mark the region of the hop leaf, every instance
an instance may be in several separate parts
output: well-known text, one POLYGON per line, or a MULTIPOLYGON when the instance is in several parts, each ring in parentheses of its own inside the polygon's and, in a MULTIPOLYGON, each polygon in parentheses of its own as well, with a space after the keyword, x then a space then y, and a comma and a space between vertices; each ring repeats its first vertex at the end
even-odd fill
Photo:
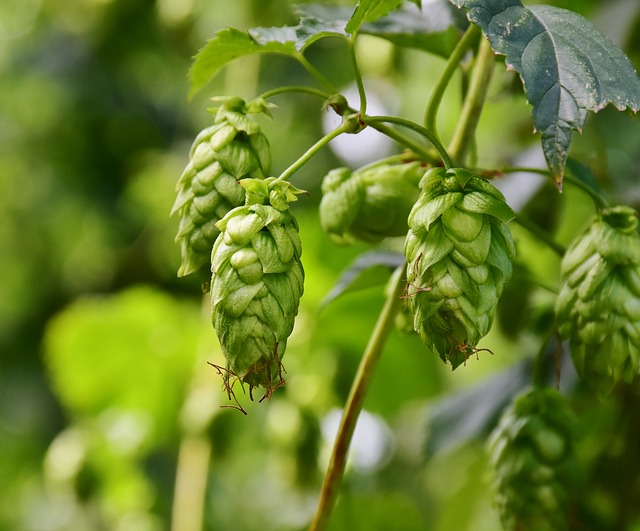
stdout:
POLYGON ((304 271, 300 260, 301 246, 297 224, 287 205, 301 192, 287 182, 270 177, 264 180, 246 179, 240 182, 247 192, 247 204, 231 210, 217 225, 221 232, 215 243, 212 253, 212 320, 227 362, 228 374, 236 377, 253 388, 262 385, 269 395, 274 389, 283 384, 281 360, 284 354, 288 338, 292 331, 303 289, 304 271))
POLYGON ((539 389, 526 392, 519 396, 504 414, 489 440, 488 445, 494 476, 494 486, 496 501, 504 529, 510 531, 522 530, 561 531, 571 528, 569 522, 574 518, 575 491, 579 483, 578 466, 574 451, 576 419, 561 394, 552 389, 539 389))
POLYGON ((603 211, 583 234, 574 240, 567 250, 561 264, 563 284, 556 302, 556 314, 560 335, 569 339, 573 362, 579 374, 603 397, 607 395, 616 383, 622 380, 630 382, 638 372, 640 365, 640 237, 637 232, 638 219, 635 211, 629 207, 618 206, 603 211))
POLYGON ((382 164, 352 172, 347 168, 334 169, 325 176, 322 186, 323 197, 320 204, 320 220, 324 230, 340 243, 348 242, 355 238, 372 243, 377 242, 388 236, 404 236, 407 231, 407 217, 419 194, 418 184, 425 171, 418 161, 404 164, 382 164))
POLYGON ((487 181, 463 169, 449 169, 436 168, 428 171, 420 182, 421 194, 409 216, 409 230, 405 244, 408 286, 407 299, 414 316, 414 327, 425 345, 451 364, 454 369, 477 351, 476 343, 487 334, 493 322, 496 304, 502 292, 504 284, 511 276, 515 248, 506 223, 513 218, 513 213, 500 192, 487 181))
POLYGON ((176 239, 181 245, 182 262, 177 276, 184 276, 196 271, 209 280, 211 249, 219 233, 216 223, 233 208, 245 203, 245 191, 237 182, 245 178, 264 178, 269 172, 271 163, 269 145, 258 124, 246 115, 252 113, 264 113, 269 115, 269 105, 264 100, 258 99, 246 103, 238 97, 217 97, 212 100, 221 104, 215 111, 214 125, 203 130, 196 138, 190 151, 190 160, 177 184, 177 197, 171 212, 180 216, 180 223, 176 239))

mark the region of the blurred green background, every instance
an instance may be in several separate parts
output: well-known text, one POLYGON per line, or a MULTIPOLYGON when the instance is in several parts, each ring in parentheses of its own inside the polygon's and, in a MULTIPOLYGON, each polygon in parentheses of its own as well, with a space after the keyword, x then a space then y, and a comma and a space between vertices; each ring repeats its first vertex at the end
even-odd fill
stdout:
MULTIPOLYGON (((345 295, 324 308, 322 302, 345 269, 367 246, 336 247, 320 230, 317 214, 321 179, 330 168, 351 162, 326 149, 292 179, 294 184, 311 192, 295 205, 303 242, 306 290, 285 360, 288 386, 261 404, 240 396, 248 417, 233 409, 211 364, 224 364, 197 280, 176 278, 180 257, 174 238, 178 220, 167 217, 192 139, 210 120, 208 97, 232 93, 248 99, 279 85, 313 83, 291 59, 274 56, 249 57, 235 62, 189 102, 187 74, 193 54, 219 29, 296 24, 288 0, 3 0, 0 4, 0 466, 0 530, 303 530, 313 513, 339 413, 385 295, 381 286, 345 295)), ((547 315, 553 298, 525 281, 532 275, 550 286, 558 285, 557 257, 516 228, 523 277, 514 277, 514 291, 531 290, 523 307, 516 296, 486 342, 493 352, 452 373, 411 336, 394 332, 384 353, 355 438, 350 463, 330 528, 337 530, 493 530, 499 527, 488 489, 483 440, 508 398, 529 381, 528 361, 540 346, 534 324, 547 315)), ((593 480, 592 501, 601 522, 593 529, 618 529, 638 523, 640 431, 629 415, 640 402, 636 391, 623 389, 604 405, 576 384, 568 365, 561 382, 586 421, 581 452, 593 480)), ((607 109, 589 120, 583 136, 576 135, 571 155, 589 165, 600 185, 612 197, 640 206, 640 122, 628 115, 607 109)), ((357 50, 369 88, 390 111, 420 121, 428 96, 444 60, 368 37, 357 50)), ((538 143, 517 79, 498 65, 478 138, 478 165, 490 168, 509 162, 540 161, 538 143)), ((260 120, 272 146, 276 176, 322 135, 323 112, 317 102, 302 94, 275 97, 274 121, 260 120)), ((636 0, 561 0, 547 2, 588 16, 640 66, 640 6, 636 0)), ((565 243, 593 210, 584 195, 568 186, 562 197, 545 187, 540 196, 513 198, 565 243)), ((309 50, 308 58, 339 87, 353 80, 343 44, 328 38, 309 50)), ((460 105, 457 81, 443 103, 440 122, 442 137, 449 139, 460 105)), ((358 163, 375 156, 364 142, 358 163)), ((398 241, 385 243, 384 249, 401 249, 398 241)))

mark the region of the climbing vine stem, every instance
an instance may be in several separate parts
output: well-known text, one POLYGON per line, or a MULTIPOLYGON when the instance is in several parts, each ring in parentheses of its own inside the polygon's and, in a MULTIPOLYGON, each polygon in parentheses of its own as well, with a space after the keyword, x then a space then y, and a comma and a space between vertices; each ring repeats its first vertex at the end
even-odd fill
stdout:
POLYGON ((334 444, 328 468, 324 480, 316 512, 309 531, 321 531, 325 529, 336 498, 339 486, 345 469, 348 450, 364 400, 386 341, 394 325, 394 318, 400 306, 402 294, 404 290, 405 282, 403 274, 394 275, 395 283, 391 292, 387 298, 360 363, 358 370, 353 382, 334 444))

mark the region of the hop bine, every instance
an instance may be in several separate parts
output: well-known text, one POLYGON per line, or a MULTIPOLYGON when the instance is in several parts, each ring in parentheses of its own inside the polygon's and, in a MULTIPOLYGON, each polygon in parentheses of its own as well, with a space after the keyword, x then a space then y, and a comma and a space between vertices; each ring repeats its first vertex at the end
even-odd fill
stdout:
POLYGON ((594 219, 589 228, 572 242, 562 260, 561 269, 563 284, 556 303, 556 316, 560 335, 569 339, 572 359, 579 374, 604 398, 620 380, 630 382, 637 375, 640 365, 640 238, 637 232, 638 219, 635 210, 625 206, 617 206, 603 211, 594 219))
POLYGON ((245 178, 264 178, 270 170, 271 162, 269 144, 258 124, 247 115, 263 113, 270 116, 270 105, 262 99, 256 99, 247 103, 238 97, 218 97, 211 100, 220 104, 215 111, 214 125, 203 130, 196 138, 190 151, 190 160, 177 184, 177 197, 170 214, 179 213, 180 223, 176 239, 181 245, 182 262, 177 276, 185 276, 196 271, 207 282, 210 274, 211 249, 219 233, 216 223, 232 209, 245 203, 245 191, 237 182, 245 178))
POLYGON ((288 338, 292 331, 303 289, 304 273, 300 257, 302 252, 297 223, 289 208, 289 202, 296 200, 296 195, 302 192, 287 182, 270 177, 264 180, 246 179, 240 182, 246 192, 246 204, 230 211, 217 225, 221 232, 215 243, 212 253, 212 320, 227 362, 227 391, 231 391, 230 377, 234 377, 249 385, 250 390, 260 385, 266 389, 266 396, 270 396, 273 390, 284 384, 282 361, 288 338))
POLYGON ((577 511, 577 488, 579 484, 579 466, 574 451, 576 419, 562 395, 552 389, 533 389, 520 395, 503 415, 488 442, 491 463, 493 470, 495 496, 503 527, 507 531, 533 530, 540 531, 563 531, 574 528, 577 511))
POLYGON ((401 164, 381 164, 363 168, 352 173, 348 168, 338 168, 331 171, 325 176, 322 185, 323 196, 319 208, 321 224, 325 231, 337 242, 344 243, 356 238, 372 244, 390 236, 404 236, 407 231, 407 218, 419 194, 418 184, 425 171, 418 161, 401 164))
POLYGON ((514 215, 501 193, 486 180, 463 169, 433 168, 426 173, 420 183, 421 193, 408 218, 409 230, 405 243, 405 255, 407 262, 407 300, 414 317, 414 327, 426 346, 455 368, 477 352, 476 346, 479 340, 487 334, 493 322, 496 304, 502 292, 504 284, 511 276, 515 249, 511 235, 506 225, 514 215))

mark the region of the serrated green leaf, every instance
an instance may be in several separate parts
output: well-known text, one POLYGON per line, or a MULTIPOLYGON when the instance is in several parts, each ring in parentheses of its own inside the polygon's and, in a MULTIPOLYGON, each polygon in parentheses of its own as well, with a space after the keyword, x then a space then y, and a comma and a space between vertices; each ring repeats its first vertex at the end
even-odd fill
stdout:
POLYGON ((393 271, 404 263, 404 256, 400 253, 380 251, 372 251, 360 255, 356 261, 346 270, 343 273, 334 287, 321 303, 323 307, 327 305, 339 297, 347 293, 385 284, 393 271))
POLYGON ((274 53, 288 55, 295 57, 311 44, 324 37, 346 37, 342 25, 329 21, 324 21, 309 17, 302 18, 298 26, 271 27, 267 28, 262 27, 250 29, 247 33, 233 28, 228 28, 218 31, 196 55, 189 73, 191 84, 191 96, 216 76, 220 69, 232 60, 255 53, 274 53))
POLYGON ((534 125, 541 134, 545 157, 558 185, 561 186, 573 129, 581 131, 589 111, 597 112, 610 103, 620 110, 628 108, 636 113, 640 108, 640 79, 625 54, 589 21, 576 13, 551 6, 538 5, 525 8, 519 0, 450 0, 455 5, 466 10, 470 21, 481 27, 495 52, 506 56, 506 65, 519 73, 523 81, 528 100, 532 104, 534 125))
POLYGON ((381 17, 386 15, 400 4, 403 0, 360 0, 357 5, 345 29, 348 33, 352 34, 356 33, 365 22, 371 22, 381 17))
POLYGON ((286 41, 287 36, 295 36, 295 31, 293 35, 287 28, 280 28, 280 32, 274 35, 272 40, 261 44, 255 41, 249 34, 230 27, 216 33, 196 55, 192 64, 189 74, 191 88, 190 93, 192 95, 213 79, 221 68, 234 59, 255 53, 272 53, 295 54, 295 41, 286 41))

